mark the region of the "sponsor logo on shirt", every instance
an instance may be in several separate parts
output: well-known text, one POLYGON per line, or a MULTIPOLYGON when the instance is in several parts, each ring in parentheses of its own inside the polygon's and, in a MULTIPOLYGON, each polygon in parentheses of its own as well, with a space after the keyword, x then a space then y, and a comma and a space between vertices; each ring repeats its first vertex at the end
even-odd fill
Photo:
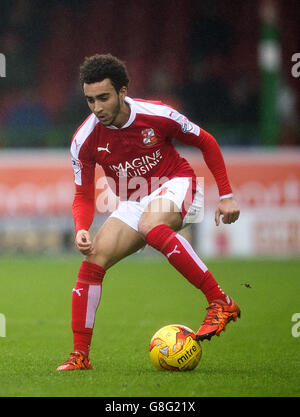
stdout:
POLYGON ((122 176, 126 177, 142 176, 146 174, 159 164, 159 163, 162 158, 162 154, 159 148, 150 155, 146 155, 141 157, 134 158, 133 160, 129 161, 122 162, 116 165, 110 165, 109 168, 116 173, 116 175, 120 177, 122 176))

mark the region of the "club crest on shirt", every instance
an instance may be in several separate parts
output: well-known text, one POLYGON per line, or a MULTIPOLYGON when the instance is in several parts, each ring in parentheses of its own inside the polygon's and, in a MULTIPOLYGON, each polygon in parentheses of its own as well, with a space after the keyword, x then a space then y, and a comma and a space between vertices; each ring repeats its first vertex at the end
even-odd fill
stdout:
POLYGON ((142 136, 143 140, 143 144, 146 146, 152 146, 158 142, 158 138, 155 136, 155 132, 154 132, 153 128, 149 128, 141 131, 142 136))

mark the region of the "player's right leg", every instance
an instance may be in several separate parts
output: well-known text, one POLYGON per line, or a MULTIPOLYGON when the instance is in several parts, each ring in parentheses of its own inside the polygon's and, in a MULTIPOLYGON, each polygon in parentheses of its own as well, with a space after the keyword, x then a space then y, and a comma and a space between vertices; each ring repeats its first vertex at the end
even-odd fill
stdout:
POLYGON ((80 267, 76 284, 72 296, 72 323, 74 351, 68 360, 58 367, 58 370, 92 369, 89 359, 89 350, 93 331, 95 316, 101 297, 102 283, 106 270, 119 261, 140 249, 145 245, 145 241, 139 233, 118 218, 110 217, 99 230, 93 242, 94 250, 94 254, 86 256, 80 267))

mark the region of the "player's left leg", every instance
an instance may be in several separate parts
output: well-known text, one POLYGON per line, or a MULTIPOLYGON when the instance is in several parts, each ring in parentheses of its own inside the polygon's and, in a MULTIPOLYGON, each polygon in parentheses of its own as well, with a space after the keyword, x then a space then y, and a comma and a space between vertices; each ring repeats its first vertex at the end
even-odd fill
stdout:
POLYGON ((172 201, 164 199, 156 199, 151 202, 142 216, 139 225, 139 232, 144 236, 146 243, 165 255, 171 265, 176 268, 179 272, 195 286, 203 292, 209 302, 216 299, 227 301, 226 294, 222 291, 205 264, 201 260, 195 252, 189 242, 181 235, 177 231, 181 229, 182 223, 182 218, 175 205, 172 201), (168 205, 171 207, 170 213, 160 209, 168 205))
POLYGON ((175 203, 167 198, 155 198, 149 204, 141 217, 139 224, 139 231, 144 237, 148 244, 159 251, 166 256, 170 264, 174 267, 197 288, 203 292, 209 303, 207 316, 197 333, 199 339, 209 339, 215 334, 219 335, 229 321, 234 320, 239 316, 240 310, 233 300, 224 293, 208 269, 195 252, 187 240, 182 236, 176 232, 182 227, 182 212, 175 203))

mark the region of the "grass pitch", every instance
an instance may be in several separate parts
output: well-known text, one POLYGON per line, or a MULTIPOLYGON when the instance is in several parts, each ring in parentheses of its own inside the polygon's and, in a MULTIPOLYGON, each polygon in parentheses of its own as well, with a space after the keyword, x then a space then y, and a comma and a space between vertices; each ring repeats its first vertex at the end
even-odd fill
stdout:
POLYGON ((97 313, 90 357, 95 370, 91 371, 57 373, 56 367, 67 358, 72 349, 72 336, 70 328, 70 309, 72 292, 81 258, 2 258, 0 273, 1 280, 0 311, 6 318, 6 337, 0 337, 0 396, 36 397, 45 396, 64 397, 68 396, 91 397, 136 397, 271 396, 300 396, 300 337, 292 336, 292 316, 300 311, 300 260, 256 261, 232 260, 206 261, 208 266, 224 290, 235 298, 242 311, 241 320, 229 324, 225 333, 202 343, 203 352, 201 361, 194 371, 185 373, 156 370, 150 360, 148 351, 149 341, 156 330, 167 324, 180 323, 197 330, 205 315, 206 300, 203 295, 183 278, 163 259, 156 261, 143 261, 141 255, 135 255, 109 270, 104 281, 102 299, 97 313))

